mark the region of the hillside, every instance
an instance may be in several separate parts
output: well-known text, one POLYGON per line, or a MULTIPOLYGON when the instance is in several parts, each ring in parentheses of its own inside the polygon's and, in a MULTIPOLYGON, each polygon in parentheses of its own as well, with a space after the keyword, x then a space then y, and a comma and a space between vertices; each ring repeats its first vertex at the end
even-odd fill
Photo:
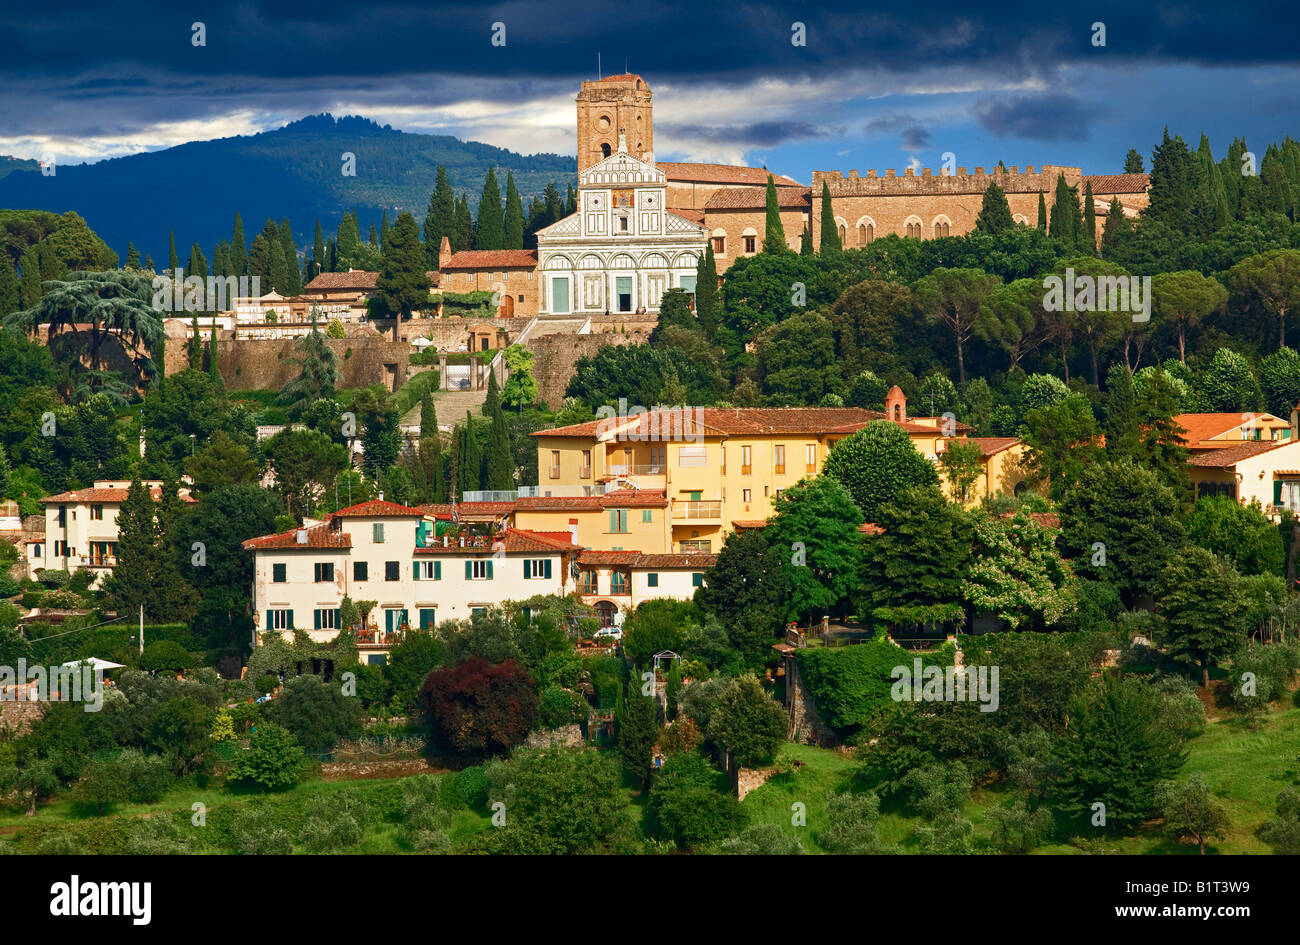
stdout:
POLYGON ((347 209, 357 208, 363 236, 386 208, 391 222, 404 209, 422 222, 439 163, 447 167, 454 190, 469 193, 471 207, 476 206, 487 167, 496 166, 504 189, 504 169, 512 171, 525 204, 553 181, 561 189, 577 175, 575 158, 551 154, 523 155, 481 143, 460 141, 456 137, 405 133, 360 117, 335 118, 327 114, 307 117, 279 129, 254 135, 195 142, 156 152, 138 154, 87 165, 59 166, 54 177, 42 177, 35 163, 0 157, 0 208, 76 211, 124 258, 128 240, 165 265, 169 228, 176 228, 176 244, 183 257, 196 240, 210 257, 215 241, 230 237, 234 212, 240 211, 250 240, 267 218, 290 218, 298 245, 310 244, 318 216, 328 236, 347 209), (343 152, 355 154, 355 177, 341 173, 343 152))

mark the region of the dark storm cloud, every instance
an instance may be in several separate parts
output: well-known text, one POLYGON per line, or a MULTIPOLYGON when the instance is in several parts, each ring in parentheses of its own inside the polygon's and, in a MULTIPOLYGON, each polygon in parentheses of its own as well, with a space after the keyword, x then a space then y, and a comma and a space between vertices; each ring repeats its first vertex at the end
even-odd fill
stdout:
POLYGON ((830 136, 833 132, 802 121, 770 121, 739 125, 708 125, 657 123, 657 129, 678 138, 688 138, 705 141, 734 143, 750 147, 769 147, 791 141, 830 136))
POLYGON ((918 123, 914 117, 909 115, 894 115, 875 118, 866 124, 865 131, 869 134, 884 134, 897 135, 900 139, 900 145, 904 150, 915 151, 929 148, 932 144, 931 136, 928 130, 918 123))
POLYGON ((976 108, 976 118, 982 127, 999 137, 1012 137, 1046 141, 1063 140, 1068 138, 1087 139, 1090 121, 1099 109, 1060 92, 1035 95, 1024 95, 985 101, 976 108))

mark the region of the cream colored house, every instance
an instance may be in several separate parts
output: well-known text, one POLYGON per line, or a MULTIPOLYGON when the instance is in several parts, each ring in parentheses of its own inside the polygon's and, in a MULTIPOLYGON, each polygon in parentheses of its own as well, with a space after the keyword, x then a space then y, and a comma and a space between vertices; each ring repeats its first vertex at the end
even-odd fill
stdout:
POLYGON ((509 528, 492 538, 438 536, 435 518, 418 510, 383 501, 372 501, 340 510, 319 524, 242 543, 254 555, 254 646, 265 632, 303 629, 316 642, 327 643, 339 633, 342 598, 377 601, 357 642, 366 663, 384 664, 389 649, 406 627, 430 627, 445 620, 470 618, 474 611, 538 595, 562 595, 571 592, 570 562, 580 550, 568 540, 509 528))
POLYGON ((578 570, 577 589, 584 603, 595 608, 602 627, 621 626, 624 617, 645 601, 658 598, 691 600, 696 590, 704 584, 705 574, 716 562, 718 556, 710 554, 643 554, 635 552, 584 550, 577 557, 578 570))
MULTIPOLYGON (((42 498, 45 509, 45 541, 29 543, 29 569, 32 573, 44 569, 75 571, 86 567, 94 573, 96 586, 116 565, 119 531, 117 521, 122 503, 126 500, 131 484, 131 480, 96 480, 91 488, 66 492, 42 498)), ((154 501, 161 500, 162 480, 147 480, 142 483, 149 490, 154 501)), ((181 502, 195 503, 187 488, 178 491, 181 502)))
POLYGON ((1193 452, 1187 463, 1187 470, 1198 498, 1209 495, 1228 495, 1244 505, 1258 500, 1267 515, 1277 518, 1284 509, 1300 514, 1300 439, 1245 441, 1221 449, 1193 452))

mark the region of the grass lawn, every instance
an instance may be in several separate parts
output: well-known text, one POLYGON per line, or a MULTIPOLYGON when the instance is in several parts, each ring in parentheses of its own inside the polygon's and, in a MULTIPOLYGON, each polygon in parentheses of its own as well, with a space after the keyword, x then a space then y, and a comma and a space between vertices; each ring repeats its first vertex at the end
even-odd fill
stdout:
MULTIPOLYGON (((1229 816, 1227 836, 1208 845, 1208 854, 1269 854, 1271 849, 1255 835, 1260 825, 1274 817, 1276 797, 1282 789, 1300 783, 1300 709, 1289 707, 1268 713, 1253 732, 1231 713, 1208 725, 1205 732, 1188 745, 1188 758, 1179 779, 1198 773, 1229 816)), ((782 748, 777 761, 790 772, 776 775, 742 801, 752 823, 770 822, 799 839, 808 853, 823 852, 817 839, 827 823, 827 799, 831 793, 851 787, 859 764, 849 753, 791 744, 782 748), (806 803, 806 827, 793 827, 791 804, 806 803), (799 768, 791 765, 795 759, 804 762, 799 768)), ((1173 841, 1157 820, 1129 835, 1116 837, 1106 848, 1122 854, 1196 855, 1196 847, 1173 841)), ((1012 795, 1002 784, 976 788, 964 812, 972 823, 974 844, 983 846, 991 834, 986 811, 1010 799, 1012 795)), ((925 823, 922 818, 888 810, 880 815, 880 839, 915 852, 914 831, 925 823)), ((1035 853, 1078 853, 1077 849, 1065 843, 1051 843, 1038 848, 1035 853)))

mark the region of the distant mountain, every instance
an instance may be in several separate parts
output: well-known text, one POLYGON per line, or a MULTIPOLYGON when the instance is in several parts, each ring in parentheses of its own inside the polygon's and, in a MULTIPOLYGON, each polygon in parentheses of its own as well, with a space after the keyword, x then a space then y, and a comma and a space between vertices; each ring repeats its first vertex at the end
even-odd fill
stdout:
POLYGON ((174 229, 178 254, 183 263, 196 240, 209 260, 217 240, 230 239, 235 211, 240 211, 249 243, 267 219, 290 218, 298 245, 310 248, 317 216, 328 239, 346 210, 357 208, 363 242, 385 208, 391 224, 401 210, 411 211, 422 226, 439 163, 446 166, 455 192, 466 192, 475 208, 488 166, 496 166, 503 195, 507 170, 512 171, 525 206, 552 181, 561 191, 576 178, 576 158, 552 154, 522 155, 508 150, 446 136, 405 133, 360 117, 309 116, 274 131, 200 142, 78 166, 58 166, 55 176, 42 176, 36 162, 0 157, 0 208, 75 211, 125 260, 128 240, 162 267, 167 263, 169 229, 174 229), (344 152, 355 154, 355 176, 343 176, 344 152))

